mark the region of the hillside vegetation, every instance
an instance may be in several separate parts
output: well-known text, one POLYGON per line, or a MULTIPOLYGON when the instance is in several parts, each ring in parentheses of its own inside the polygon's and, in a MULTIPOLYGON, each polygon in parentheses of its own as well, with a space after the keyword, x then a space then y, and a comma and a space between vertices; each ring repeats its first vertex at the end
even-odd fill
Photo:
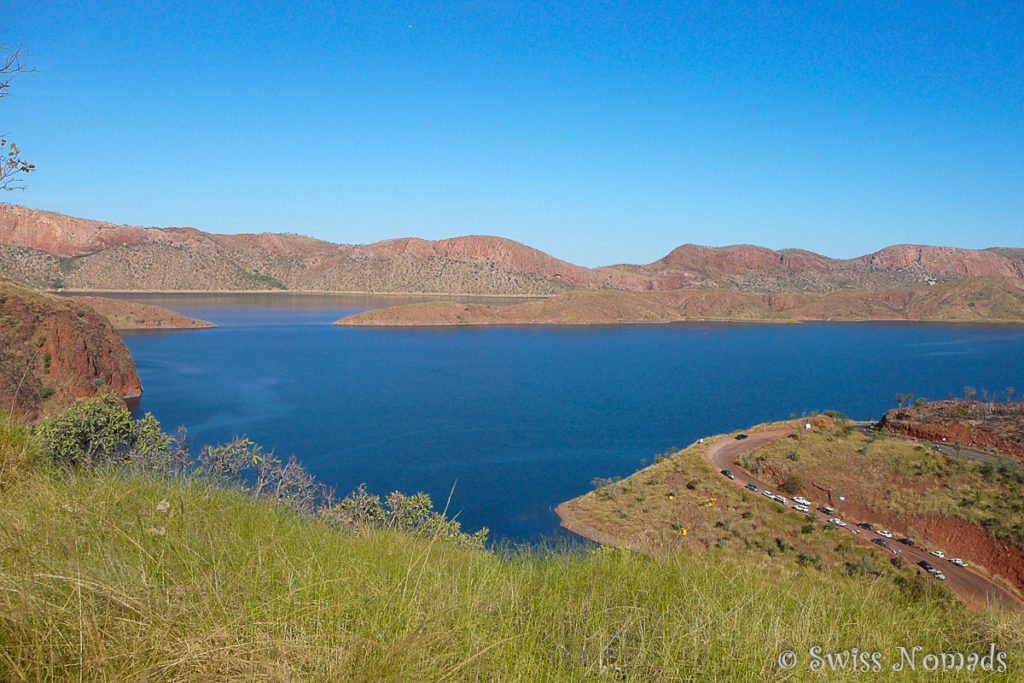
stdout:
POLYGON ((191 228, 149 228, 113 224, 0 203, 0 272, 37 287, 106 290, 273 290, 515 295, 551 295, 571 290, 665 291, 683 289, 715 289, 767 293, 822 293, 859 290, 880 291, 935 284, 976 277, 1024 278, 1024 257, 1018 248, 976 250, 899 244, 854 259, 834 259, 798 249, 773 250, 746 244, 714 248, 686 244, 648 265, 624 264, 594 268, 575 265, 509 239, 486 235, 470 235, 434 241, 409 237, 359 245, 335 244, 291 233, 218 235, 191 228))
MULTIPOLYGON (((810 647, 838 653, 852 649, 881 652, 880 680, 905 680, 907 673, 891 671, 900 647, 921 646, 925 652, 989 653, 991 645, 1007 653, 1006 670, 992 680, 1015 680, 1024 663, 1021 614, 998 611, 972 612, 928 592, 908 591, 889 580, 779 561, 765 564, 724 549, 647 555, 618 549, 545 549, 488 551, 447 534, 400 531, 378 525, 340 526, 321 516, 239 486, 224 486, 205 476, 168 475, 175 467, 133 467, 134 459, 158 453, 151 429, 111 420, 132 435, 127 450, 114 449, 90 466, 66 458, 77 451, 52 435, 80 423, 73 413, 33 436, 4 418, 0 437, 0 595, 0 678, 12 680, 67 678, 133 680, 209 679, 426 680, 774 680, 787 674, 778 667, 778 653, 792 649, 798 656, 797 678, 807 678, 810 647)), ((829 680, 858 679, 860 674, 848 670, 828 673, 829 680)), ((978 674, 950 672, 947 678, 964 681, 978 674)))

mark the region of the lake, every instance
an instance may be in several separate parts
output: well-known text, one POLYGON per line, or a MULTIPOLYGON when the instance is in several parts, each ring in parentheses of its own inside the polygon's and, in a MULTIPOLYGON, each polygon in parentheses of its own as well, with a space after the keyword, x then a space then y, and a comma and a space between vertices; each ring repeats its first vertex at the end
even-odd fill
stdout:
POLYGON ((273 295, 134 295, 129 297, 217 323, 220 328, 200 331, 131 333, 124 335, 146 389, 137 411, 154 413, 167 431, 184 424, 199 446, 246 435, 284 458, 293 454, 322 481, 345 493, 364 483, 375 493, 427 491, 441 509, 454 485, 450 508, 468 531, 488 526, 493 538, 533 541, 562 534, 552 510, 560 502, 589 490, 594 477, 626 476, 670 447, 683 447, 701 437, 823 409, 837 409, 857 419, 878 418, 904 392, 935 399, 961 395, 966 384, 1003 397, 1009 385, 1024 395, 1024 327, 875 323, 770 325, 698 323, 650 326, 364 329, 331 326, 338 317, 410 298, 277 294, 273 295))

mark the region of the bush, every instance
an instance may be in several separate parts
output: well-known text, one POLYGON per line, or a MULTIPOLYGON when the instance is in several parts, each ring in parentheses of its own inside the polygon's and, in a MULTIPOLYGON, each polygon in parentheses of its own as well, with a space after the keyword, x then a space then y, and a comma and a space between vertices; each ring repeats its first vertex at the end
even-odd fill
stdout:
POLYGON ((421 536, 445 538, 469 547, 482 548, 488 535, 488 529, 484 528, 473 534, 462 533, 460 523, 434 510, 430 496, 422 492, 411 496, 394 491, 381 503, 380 496, 368 493, 364 483, 358 489, 347 496, 340 503, 319 509, 318 515, 330 524, 353 530, 358 530, 386 528, 421 536))
POLYGON ((49 398, 55 394, 56 390, 53 386, 49 385, 43 385, 38 392, 39 397, 44 400, 49 398))
POLYGON ((60 466, 90 468, 100 465, 121 463, 129 459, 133 450, 162 450, 168 446, 170 439, 160 431, 159 425, 151 415, 139 421, 134 421, 129 411, 121 405, 121 399, 113 393, 100 398, 78 399, 62 413, 46 419, 36 428, 35 435, 44 453, 60 466))
POLYGON ((792 495, 799 495, 804 489, 801 479, 797 476, 793 474, 788 475, 780 486, 781 490, 792 495))

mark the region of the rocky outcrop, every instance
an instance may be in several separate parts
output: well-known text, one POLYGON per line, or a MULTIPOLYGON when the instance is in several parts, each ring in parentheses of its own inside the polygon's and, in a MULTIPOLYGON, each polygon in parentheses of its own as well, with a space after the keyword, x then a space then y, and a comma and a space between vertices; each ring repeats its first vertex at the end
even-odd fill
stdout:
POLYGON ((141 396, 142 387, 133 361, 124 343, 106 318, 85 304, 32 290, 0 277, 0 408, 19 419, 33 421, 68 404, 76 398, 115 393, 124 400, 141 396))
POLYGON ((886 413, 878 423, 879 428, 902 436, 952 444, 959 443, 964 447, 993 452, 1024 460, 1024 402, 986 402, 955 400, 929 402, 922 406, 895 409, 886 413))
POLYGON ((1001 322, 1024 323, 1024 282, 1010 278, 975 278, 929 287, 899 289, 883 292, 837 292, 826 294, 765 294, 722 289, 684 289, 660 292, 574 291, 541 300, 508 305, 467 304, 452 302, 425 302, 370 311, 336 321, 339 325, 360 326, 547 324, 665 323, 690 320, 795 322, 816 320, 825 321, 886 320, 960 322, 1001 322))
POLYGON ((984 276, 1024 278, 1024 249, 996 248, 982 251, 941 247, 898 245, 854 259, 833 259, 795 248, 779 251, 748 245, 715 248, 686 244, 650 264, 585 268, 516 242, 496 236, 472 235, 434 241, 415 238, 392 239, 365 245, 341 245, 292 234, 213 235, 193 228, 145 228, 77 218, 0 203, 0 272, 36 287, 139 291, 226 290, 267 290, 438 293, 449 294, 550 295, 574 289, 588 290, 611 289, 636 292, 684 289, 721 289, 768 293, 820 293, 861 290, 882 291, 984 276))

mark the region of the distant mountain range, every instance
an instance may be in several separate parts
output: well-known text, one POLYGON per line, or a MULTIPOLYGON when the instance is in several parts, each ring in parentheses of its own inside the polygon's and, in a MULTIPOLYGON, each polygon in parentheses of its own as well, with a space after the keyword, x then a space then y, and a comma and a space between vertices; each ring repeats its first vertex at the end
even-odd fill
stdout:
POLYGON ((339 245, 295 234, 214 235, 192 228, 148 228, 113 224, 0 203, 0 273, 38 288, 106 290, 257 290, 395 292, 459 294, 551 295, 574 290, 621 290, 629 292, 660 292, 683 289, 716 289, 763 293, 824 293, 861 290, 880 292, 903 287, 920 287, 976 277, 1024 278, 1024 248, 997 248, 978 250, 928 246, 898 245, 852 259, 834 259, 798 249, 776 250, 746 245, 715 248, 686 244, 648 265, 621 264, 591 269, 577 266, 506 238, 474 235, 435 241, 412 238, 392 239, 365 245, 339 245))

